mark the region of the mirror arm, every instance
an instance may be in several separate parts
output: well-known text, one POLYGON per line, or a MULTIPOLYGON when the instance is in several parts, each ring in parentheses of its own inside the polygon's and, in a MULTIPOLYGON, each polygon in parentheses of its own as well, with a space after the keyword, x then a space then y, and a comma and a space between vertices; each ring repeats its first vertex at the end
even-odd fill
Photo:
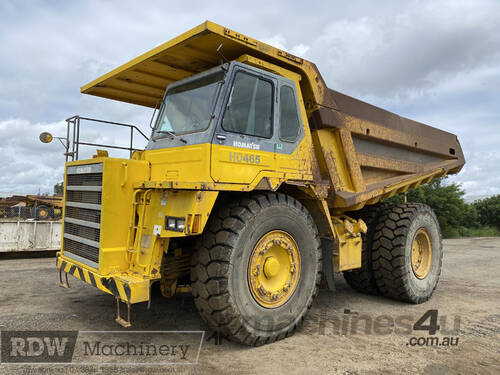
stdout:
POLYGON ((67 145, 67 138, 59 137, 53 137, 57 139, 58 139, 63 146, 64 147, 66 148, 67 145), (63 142, 63 140, 66 141, 66 142, 63 142))

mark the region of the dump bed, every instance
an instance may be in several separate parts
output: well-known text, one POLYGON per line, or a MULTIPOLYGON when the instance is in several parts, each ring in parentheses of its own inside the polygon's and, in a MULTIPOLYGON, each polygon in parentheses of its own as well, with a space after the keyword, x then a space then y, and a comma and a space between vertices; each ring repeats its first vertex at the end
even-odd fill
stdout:
POLYGON ((334 201, 333 205, 336 209, 346 207, 352 209, 359 208, 366 204, 371 204, 429 181, 433 178, 459 172, 465 162, 460 143, 455 135, 438 129, 400 116, 333 90, 328 90, 329 101, 336 104, 334 108, 322 107, 312 113, 311 123, 321 150, 319 156, 329 173, 329 178, 334 187, 330 198, 334 201), (343 150, 342 157, 338 157, 339 147, 343 150))
POLYGON ((328 88, 315 65, 308 61, 214 23, 208 21, 138 57, 81 88, 84 93, 155 108, 169 84, 219 65, 220 57, 215 50, 222 42, 224 55, 231 60, 247 54, 295 72, 301 75, 300 85, 310 125, 320 172, 314 182, 319 186, 327 186, 330 205, 338 210, 356 209, 430 180, 436 177, 458 172, 464 164, 462 149, 455 135, 399 116, 328 88))

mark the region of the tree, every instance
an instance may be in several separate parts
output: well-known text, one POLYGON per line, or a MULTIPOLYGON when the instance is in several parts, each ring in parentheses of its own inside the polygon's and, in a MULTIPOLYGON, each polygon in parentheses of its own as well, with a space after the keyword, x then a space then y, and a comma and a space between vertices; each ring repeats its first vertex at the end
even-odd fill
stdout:
POLYGON ((54 194, 62 195, 63 193, 63 182, 59 182, 61 183, 56 183, 54 186, 54 194))
POLYGON ((496 227, 500 230, 500 195, 497 195, 477 201, 474 202, 473 205, 478 214, 479 220, 482 225, 488 226, 492 226, 496 227))

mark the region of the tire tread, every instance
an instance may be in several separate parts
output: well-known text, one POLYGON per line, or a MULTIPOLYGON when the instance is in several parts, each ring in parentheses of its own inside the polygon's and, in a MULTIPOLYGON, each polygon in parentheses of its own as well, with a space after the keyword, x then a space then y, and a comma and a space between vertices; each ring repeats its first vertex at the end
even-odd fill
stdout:
POLYGON ((203 319, 215 330, 221 333, 229 339, 247 345, 258 346, 290 336, 302 322, 314 299, 318 292, 321 279, 321 260, 322 256, 318 232, 312 218, 307 210, 295 199, 280 193, 257 193, 230 202, 221 207, 211 216, 203 234, 202 245, 192 256, 191 267, 192 292, 195 304, 203 319), (263 336, 247 329, 230 293, 228 286, 228 275, 232 268, 231 256, 240 232, 251 217, 259 213, 261 209, 272 206, 285 206, 299 210, 306 219, 308 227, 315 235, 314 249, 317 253, 316 278, 313 292, 308 301, 306 308, 293 324, 279 331, 263 336), (209 259, 207 263, 207 254, 209 259))
MULTIPOLYGON (((405 252, 406 240, 413 217, 420 212, 430 213, 438 224, 437 219, 433 211, 429 206, 419 203, 407 203, 405 204, 398 204, 387 207, 381 212, 373 235, 372 254, 372 264, 374 277, 378 288, 383 295, 393 299, 413 303, 422 303, 429 299, 437 285, 437 281, 427 296, 417 296, 408 285, 405 263, 405 252)), ((440 253, 437 280, 441 271, 442 255, 442 250, 440 253)), ((439 238, 439 245, 442 249, 442 239, 440 233, 439 238)))

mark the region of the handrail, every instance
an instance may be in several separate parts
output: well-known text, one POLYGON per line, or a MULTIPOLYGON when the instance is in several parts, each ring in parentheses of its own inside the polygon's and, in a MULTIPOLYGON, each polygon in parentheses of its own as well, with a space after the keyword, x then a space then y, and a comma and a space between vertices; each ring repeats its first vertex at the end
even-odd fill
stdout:
POLYGON ((79 145, 93 146, 116 149, 128 150, 131 156, 134 151, 138 150, 133 147, 134 130, 136 131, 149 142, 149 138, 135 125, 97 119, 76 115, 66 119, 67 127, 67 151, 65 154, 67 162, 70 157, 72 161, 74 160, 78 160, 79 154, 79 145), (110 125, 126 127, 130 129, 130 140, 129 147, 111 145, 88 142, 80 142, 80 123, 82 120, 102 124, 108 124, 110 125), (69 151, 70 133, 72 133, 71 152, 69 151), (70 131, 72 126, 72 132, 70 131))

